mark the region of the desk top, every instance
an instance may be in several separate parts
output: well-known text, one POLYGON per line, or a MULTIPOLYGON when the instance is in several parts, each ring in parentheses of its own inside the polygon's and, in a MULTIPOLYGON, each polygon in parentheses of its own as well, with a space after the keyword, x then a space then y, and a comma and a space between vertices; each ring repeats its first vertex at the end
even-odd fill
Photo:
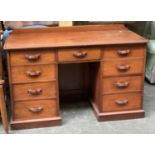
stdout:
POLYGON ((146 43, 148 41, 147 40, 133 32, 127 29, 124 25, 120 24, 105 24, 107 25, 88 26, 84 26, 64 27, 46 28, 18 29, 14 30, 10 35, 7 40, 5 44, 4 49, 8 50, 23 49, 45 48, 67 47, 80 46, 88 46, 105 45, 126 44, 146 43))

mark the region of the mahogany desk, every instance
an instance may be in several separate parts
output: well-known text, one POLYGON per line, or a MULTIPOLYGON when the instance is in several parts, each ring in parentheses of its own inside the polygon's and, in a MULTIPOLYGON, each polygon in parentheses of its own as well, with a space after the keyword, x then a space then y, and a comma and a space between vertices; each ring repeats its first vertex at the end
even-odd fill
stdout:
POLYGON ((129 30, 120 24, 113 24, 115 25, 81 26, 76 27, 29 29, 17 29, 9 36, 4 47, 7 51, 8 68, 10 84, 11 100, 12 114, 11 125, 12 129, 19 129, 43 127, 61 124, 61 120, 59 104, 59 84, 61 77, 59 77, 59 65, 82 63, 87 63, 87 83, 88 97, 91 101, 93 109, 99 121, 110 120, 137 118, 144 117, 143 102, 144 73, 145 69, 146 47, 147 40, 129 30))

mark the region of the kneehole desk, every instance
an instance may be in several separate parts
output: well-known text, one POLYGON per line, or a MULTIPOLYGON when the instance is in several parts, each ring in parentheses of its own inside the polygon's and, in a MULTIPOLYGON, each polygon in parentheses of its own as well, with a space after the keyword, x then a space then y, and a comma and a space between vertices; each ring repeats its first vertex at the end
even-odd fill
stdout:
POLYGON ((59 101, 60 94, 59 89, 59 83, 61 79, 59 72, 59 65, 86 64, 87 82, 87 97, 91 102, 94 111, 98 121, 138 118, 144 117, 143 102, 144 73, 145 69, 146 49, 147 40, 129 30, 121 24, 107 24, 109 25, 85 26, 65 27, 49 28, 27 29, 17 29, 13 31, 7 40, 4 47, 7 52, 8 68, 10 88, 11 98, 11 107, 12 111, 11 126, 12 129, 21 129, 43 127, 61 124, 61 119, 59 101))

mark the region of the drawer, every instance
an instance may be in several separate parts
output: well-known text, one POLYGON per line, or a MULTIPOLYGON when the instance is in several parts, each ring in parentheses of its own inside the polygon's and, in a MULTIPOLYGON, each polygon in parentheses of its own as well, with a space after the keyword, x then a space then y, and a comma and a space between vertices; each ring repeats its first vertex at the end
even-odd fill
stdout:
POLYGON ((58 52, 58 61, 61 62, 73 62, 84 61, 99 60, 101 57, 101 52, 99 48, 72 48, 70 49, 60 49, 58 52))
POLYGON ((10 64, 11 66, 16 65, 25 65, 40 64, 46 64, 50 63, 55 62, 55 54, 54 50, 26 50, 24 51, 15 51, 10 53, 10 64))
POLYGON ((12 86, 13 92, 13 96, 15 101, 30 100, 35 99, 56 98, 56 83, 54 82, 45 82, 43 83, 39 83, 23 84, 16 84, 12 86))
POLYGON ((118 46, 114 47, 107 47, 103 49, 104 53, 103 51, 103 58, 106 59, 124 58, 141 58, 145 57, 146 48, 143 46, 118 46))
POLYGON ((104 78, 103 81, 103 92, 104 94, 111 93, 119 93, 133 91, 142 91, 143 85, 143 77, 141 76, 130 76, 128 77, 114 77, 104 78))
POLYGON ((23 120, 40 119, 54 117, 58 116, 57 115, 57 111, 56 102, 55 100, 42 100, 38 101, 32 101, 16 102, 14 105, 13 116, 14 120, 23 120))
POLYGON ((141 109, 142 101, 142 97, 140 93, 129 93, 127 94, 121 94, 109 95, 105 95, 103 96, 102 109, 103 112, 110 112, 121 111, 132 110, 136 110, 141 109))
POLYGON ((122 75, 137 74, 142 74, 144 71, 144 63, 143 59, 135 59, 119 60, 118 59, 114 61, 106 61, 102 62, 102 72, 103 76, 109 76, 122 75))
POLYGON ((52 65, 44 65, 28 66, 21 66, 11 67, 11 73, 12 79, 12 83, 24 83, 31 82, 44 81, 48 81, 55 80, 56 72, 55 64, 50 64, 52 65))

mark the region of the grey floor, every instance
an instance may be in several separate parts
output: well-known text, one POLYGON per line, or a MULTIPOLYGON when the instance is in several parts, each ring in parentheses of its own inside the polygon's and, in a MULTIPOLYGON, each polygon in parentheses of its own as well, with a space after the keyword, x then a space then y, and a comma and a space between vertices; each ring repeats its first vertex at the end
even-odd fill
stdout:
MULTIPOLYGON (((96 119, 92 110, 88 103, 83 102, 79 103, 70 104, 62 109, 63 125, 58 127, 53 127, 34 129, 22 130, 14 131, 10 131, 10 133, 19 134, 34 134, 32 133, 41 134, 71 134, 97 134, 95 133, 102 134, 116 134, 114 133, 121 134, 138 134, 143 133, 145 134, 150 133, 155 133, 155 85, 153 86, 146 83, 145 82, 144 108, 146 113, 146 117, 141 119, 115 121, 103 122, 99 123, 96 119)), ((0 123, 0 133, 4 133, 4 132, 2 128, 1 121, 0 123)))

